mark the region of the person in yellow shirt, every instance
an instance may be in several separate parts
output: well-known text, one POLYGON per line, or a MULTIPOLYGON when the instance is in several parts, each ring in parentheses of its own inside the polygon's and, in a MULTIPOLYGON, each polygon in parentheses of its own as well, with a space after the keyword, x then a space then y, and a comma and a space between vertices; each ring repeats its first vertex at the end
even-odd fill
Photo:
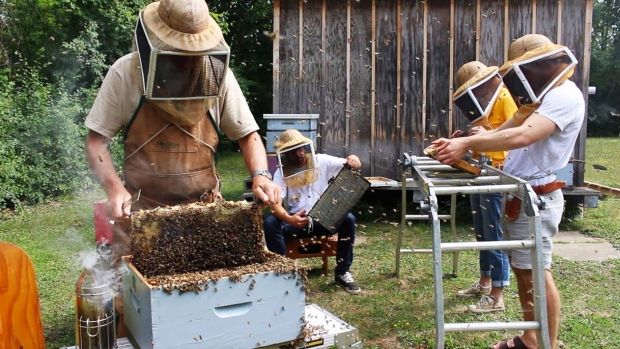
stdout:
MULTIPOLYGON (((455 104, 461 109, 472 125, 468 135, 478 134, 482 129, 491 130, 497 128, 510 118, 517 111, 517 107, 509 91, 505 88, 499 75, 497 67, 488 67, 479 61, 473 61, 465 64, 458 70, 456 78, 458 87, 454 95, 455 104)), ((479 254, 480 277, 478 281, 468 288, 457 291, 457 297, 480 297, 480 301, 476 304, 468 306, 468 310, 475 313, 483 313, 501 311, 505 309, 503 298, 503 288, 509 285, 510 269, 507 255, 502 250, 482 250, 479 254)), ((489 194, 471 194, 470 198, 476 241, 502 241, 502 230, 500 225, 502 193, 491 193, 489 194)), ((483 152, 487 160, 491 160, 493 166, 502 169, 504 160, 507 152, 503 151, 483 152)), ((480 159, 481 152, 474 152, 474 159, 480 159)))

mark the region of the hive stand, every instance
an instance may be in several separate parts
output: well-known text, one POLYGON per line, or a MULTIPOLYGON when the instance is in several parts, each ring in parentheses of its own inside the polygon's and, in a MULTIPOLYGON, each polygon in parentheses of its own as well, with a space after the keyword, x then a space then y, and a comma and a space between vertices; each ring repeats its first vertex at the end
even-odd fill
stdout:
MULTIPOLYGON (((539 208, 544 210, 544 202, 535 194, 527 181, 517 178, 486 164, 479 164, 473 160, 469 162, 481 168, 481 175, 476 177, 426 157, 416 157, 405 153, 403 159, 399 163, 403 169, 403 183, 407 180, 405 173, 408 168, 412 169, 413 180, 425 198, 420 204, 422 210, 428 212, 427 219, 431 222, 432 240, 432 250, 401 249, 407 219, 419 219, 421 218, 406 215, 403 207, 402 227, 398 235, 396 256, 397 276, 402 254, 426 252, 433 254, 433 274, 435 301, 436 349, 445 348, 445 332, 523 330, 537 330, 539 348, 551 349, 548 328, 542 242, 542 228, 539 208), (494 250, 498 249, 509 250, 518 248, 527 248, 532 250, 532 268, 535 316, 535 321, 460 323, 445 323, 442 264, 442 252, 455 252, 463 250, 494 250), (487 194, 490 193, 507 193, 523 200, 526 214, 529 218, 529 227, 531 239, 523 240, 479 242, 457 242, 441 243, 440 221, 447 218, 438 214, 438 195, 452 195, 451 221, 453 225, 453 237, 455 237, 454 228, 454 219, 455 197, 459 194, 487 194)), ((452 269, 456 274, 457 255, 452 269)), ((403 198, 403 206, 407 205, 403 198)), ((403 185, 403 191, 407 188, 403 185)))
POLYGON ((322 257, 322 267, 323 273, 326 277, 328 274, 329 257, 336 256, 338 237, 337 233, 336 235, 318 238, 307 238, 293 239, 285 238, 286 252, 286 256, 293 259, 302 258, 311 258, 322 257))

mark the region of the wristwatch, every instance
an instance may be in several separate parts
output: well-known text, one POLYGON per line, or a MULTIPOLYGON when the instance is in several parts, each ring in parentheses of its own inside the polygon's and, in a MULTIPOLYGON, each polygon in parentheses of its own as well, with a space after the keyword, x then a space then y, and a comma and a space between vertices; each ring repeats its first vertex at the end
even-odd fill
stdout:
POLYGON ((257 176, 261 175, 266 177, 270 180, 272 180, 272 176, 270 172, 266 170, 255 170, 251 175, 252 179, 257 176))

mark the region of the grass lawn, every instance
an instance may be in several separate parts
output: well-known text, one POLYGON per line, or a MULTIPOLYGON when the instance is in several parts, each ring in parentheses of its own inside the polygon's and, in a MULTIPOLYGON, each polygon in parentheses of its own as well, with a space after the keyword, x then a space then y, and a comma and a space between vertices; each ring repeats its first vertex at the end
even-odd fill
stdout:
POLYGON ((620 188, 620 163, 616 157, 620 155, 620 138, 594 138, 587 139, 586 150, 586 166, 585 179, 586 181, 600 184, 616 188, 620 188))
MULTIPOLYGON (((354 264, 352 270, 363 290, 361 296, 352 296, 335 287, 332 277, 320 276, 320 259, 305 259, 310 269, 307 302, 320 305, 358 328, 363 339, 365 348, 432 348, 434 344, 434 319, 431 259, 430 255, 405 255, 401 262, 401 277, 394 277, 394 253, 399 226, 398 204, 362 204, 356 213, 359 222, 354 264), (367 205, 373 205, 372 214, 367 205)), ((48 204, 23 208, 17 212, 0 214, 0 240, 17 244, 29 254, 35 265, 42 309, 44 329, 48 349, 74 344, 74 285, 81 269, 78 258, 79 252, 93 250, 92 202, 105 198, 100 190, 93 189, 48 204)), ((620 294, 615 290, 620 281, 620 259, 599 263, 574 262, 555 256, 554 261, 554 274, 563 299, 560 339, 564 348, 590 348, 613 347, 620 342, 620 294)), ((505 290, 506 313, 473 316, 464 310, 472 302, 454 297, 455 291, 475 281, 478 275, 477 252, 461 252, 458 278, 444 279, 446 322, 502 321, 521 320, 515 283, 505 290)), ((605 238, 620 247, 620 232, 619 199, 609 197, 599 200, 599 208, 586 210, 582 219, 563 223, 563 228, 580 230, 588 235, 605 238)), ((618 139, 588 139, 586 180, 617 187, 620 177, 613 155, 620 152, 618 139), (604 165, 608 171, 592 170, 592 164, 604 165)), ((230 200, 240 199, 243 191, 243 179, 247 174, 239 153, 222 154, 217 168, 222 175, 224 197, 230 200)), ((514 332, 467 332, 447 334, 447 348, 485 348, 494 341, 514 335, 514 332)), ((406 228, 406 247, 430 247, 429 223, 419 221, 406 228)), ((471 221, 466 211, 459 216, 458 232, 463 241, 473 240, 471 221)), ((452 256, 447 254, 444 258, 445 274, 451 272, 452 256)))

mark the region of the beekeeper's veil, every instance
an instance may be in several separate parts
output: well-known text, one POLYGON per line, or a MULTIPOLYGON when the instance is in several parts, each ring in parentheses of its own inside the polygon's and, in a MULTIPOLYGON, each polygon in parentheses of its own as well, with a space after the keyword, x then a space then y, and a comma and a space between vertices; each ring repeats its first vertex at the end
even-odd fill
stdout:
POLYGON ((465 115, 473 126, 482 126, 488 129, 492 129, 488 121, 488 116, 494 104, 498 97, 503 84, 498 71, 498 67, 488 67, 482 63, 477 61, 473 61, 465 64, 457 71, 456 80, 458 87, 453 96, 454 102, 465 115))
POLYGON ((312 140, 304 136, 297 129, 290 129, 283 132, 275 144, 279 163, 279 168, 286 185, 290 188, 295 188, 310 184, 316 181, 319 175, 319 170, 313 143, 312 140), (302 156, 305 161, 298 161, 302 156))
POLYGON ((508 60, 500 69, 500 73, 505 84, 519 107, 518 111, 513 118, 518 126, 537 109, 546 93, 572 76, 577 61, 569 49, 565 46, 554 44, 545 36, 538 34, 528 34, 511 43, 508 54, 508 60))
POLYGON ((200 120, 219 95, 228 67, 230 51, 217 24, 210 15, 205 0, 163 0, 149 4, 140 14, 135 31, 135 42, 142 74, 141 78, 145 98, 167 112, 170 121, 180 125, 194 125, 200 120))

